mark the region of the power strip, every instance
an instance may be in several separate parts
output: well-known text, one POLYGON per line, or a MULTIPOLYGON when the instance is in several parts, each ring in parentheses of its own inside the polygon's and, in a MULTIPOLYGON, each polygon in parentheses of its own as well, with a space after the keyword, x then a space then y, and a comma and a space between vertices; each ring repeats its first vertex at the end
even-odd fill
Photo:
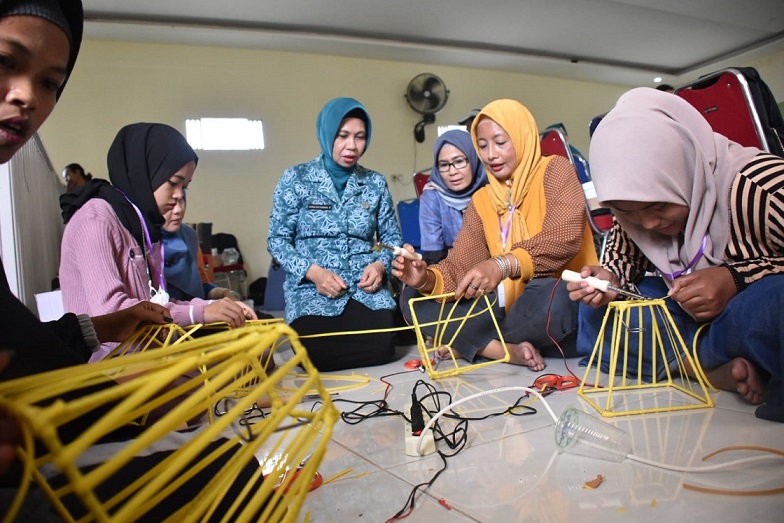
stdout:
MULTIPOLYGON (((416 457, 427 455, 436 452, 436 446, 432 430, 432 428, 427 431, 422 439, 421 454, 417 451, 417 447, 420 436, 412 434, 412 428, 410 422, 404 419, 405 454, 409 456, 416 457)), ((411 404, 405 406, 404 413, 409 420, 411 417, 410 410, 411 404)), ((430 419, 428 412, 423 409, 423 417, 426 425, 430 419)))

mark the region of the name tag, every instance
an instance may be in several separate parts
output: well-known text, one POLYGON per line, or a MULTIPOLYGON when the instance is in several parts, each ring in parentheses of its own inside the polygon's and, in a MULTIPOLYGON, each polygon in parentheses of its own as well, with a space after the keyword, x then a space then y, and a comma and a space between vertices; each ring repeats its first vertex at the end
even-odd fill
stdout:
POLYGON ((328 204, 308 204, 307 209, 310 210, 314 210, 327 211, 332 210, 333 206, 328 204))

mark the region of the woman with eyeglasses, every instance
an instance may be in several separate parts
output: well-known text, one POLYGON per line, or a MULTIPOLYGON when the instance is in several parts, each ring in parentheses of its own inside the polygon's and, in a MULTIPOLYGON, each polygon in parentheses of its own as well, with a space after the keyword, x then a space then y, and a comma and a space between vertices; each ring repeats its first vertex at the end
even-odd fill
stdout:
POLYGON ((448 251, 452 247, 463 222, 463 215, 474 193, 488 182, 484 169, 471 141, 471 134, 461 130, 451 130, 441 135, 434 144, 434 163, 430 177, 420 198, 419 220, 420 224, 421 244, 424 260, 428 263, 436 263, 446 257, 448 251))
MULTIPOLYGON (((456 330, 460 329, 451 347, 440 350, 441 355, 448 350, 473 363, 477 358, 502 359, 509 352, 509 363, 526 366, 537 372, 546 368, 542 353, 560 346, 567 357, 575 355, 577 308, 569 299, 565 284, 558 282, 563 269, 579 270, 586 260, 597 260, 590 228, 587 222, 584 196, 575 169, 566 159, 558 156, 542 156, 536 122, 526 107, 514 100, 497 100, 486 106, 472 123, 471 134, 473 144, 488 173, 488 184, 475 192, 465 212, 463 226, 446 258, 433 266, 398 256, 393 262, 393 275, 423 295, 453 294, 459 299, 451 318, 466 317, 474 301, 488 295, 501 332, 500 337, 490 314, 472 314, 466 322, 452 321, 442 327, 445 341, 452 339, 456 330)), ((416 316, 424 325, 442 319, 442 304, 437 299, 416 302, 416 316)), ((411 314, 409 298, 411 289, 403 293, 403 314, 410 322, 411 314)), ((437 327, 423 327, 425 334, 433 337, 437 327)), ((486 308, 481 300, 474 313, 486 308)), ((555 350, 552 355, 561 357, 561 351, 555 350)))

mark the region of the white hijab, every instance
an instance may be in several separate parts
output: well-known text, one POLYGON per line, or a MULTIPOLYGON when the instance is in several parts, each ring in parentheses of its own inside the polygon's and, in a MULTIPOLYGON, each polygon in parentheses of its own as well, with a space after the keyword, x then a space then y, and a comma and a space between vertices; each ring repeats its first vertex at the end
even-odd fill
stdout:
POLYGON ((655 234, 617 218, 621 226, 647 257, 662 272, 672 274, 685 269, 705 245, 703 253, 694 266, 695 269, 720 265, 724 262, 729 233, 729 195, 732 184, 739 172, 761 150, 742 146, 713 131, 702 115, 687 102, 676 95, 649 88, 636 88, 624 94, 598 126, 592 138, 589 155, 593 180, 599 201, 604 205, 611 201, 662 202, 689 206, 689 213, 683 236, 667 237, 655 234))

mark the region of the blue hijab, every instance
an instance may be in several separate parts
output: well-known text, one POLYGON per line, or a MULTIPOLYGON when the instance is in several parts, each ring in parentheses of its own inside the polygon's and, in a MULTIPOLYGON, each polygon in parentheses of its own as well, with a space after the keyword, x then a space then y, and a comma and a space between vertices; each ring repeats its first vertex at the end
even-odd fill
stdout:
POLYGON ((448 205, 460 211, 464 211, 476 191, 487 183, 486 172, 475 150, 470 134, 462 130, 450 130, 441 135, 434 144, 434 163, 430 177, 424 189, 429 190, 436 190, 448 205), (470 186, 459 192, 452 191, 443 179, 442 174, 438 169, 438 157, 442 148, 447 144, 453 145, 462 151, 468 159, 472 174, 472 182, 470 186))
POLYGON ((365 122, 366 132, 366 141, 365 152, 369 146, 372 127, 370 119, 366 109, 360 102, 352 98, 343 97, 330 100, 319 113, 317 121, 317 135, 322 152, 321 156, 326 169, 332 179, 338 194, 342 195, 350 175, 354 172, 354 168, 344 168, 334 161, 332 154, 334 142, 342 121, 348 113, 358 109, 362 114, 358 116, 365 122))

